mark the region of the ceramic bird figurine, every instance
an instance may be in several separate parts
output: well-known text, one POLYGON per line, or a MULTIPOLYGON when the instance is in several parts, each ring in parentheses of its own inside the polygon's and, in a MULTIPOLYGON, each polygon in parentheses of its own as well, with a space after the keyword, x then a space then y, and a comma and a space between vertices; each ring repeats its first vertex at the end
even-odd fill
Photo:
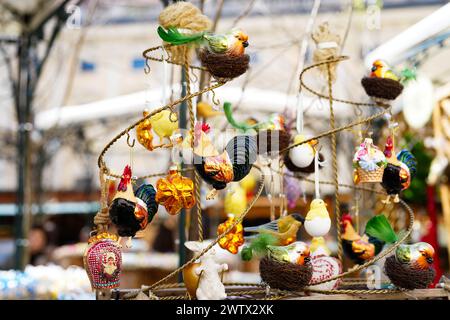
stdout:
POLYGON ((321 237, 325 235, 329 232, 331 226, 331 222, 329 214, 326 207, 326 203, 321 199, 314 199, 310 205, 310 209, 306 216, 304 224, 305 224, 305 229, 308 234, 313 237, 321 237))
POLYGON ((210 52, 218 54, 226 54, 234 56, 240 56, 244 55, 245 49, 248 45, 248 36, 242 30, 233 30, 225 34, 215 34, 208 32, 203 32, 186 35, 180 33, 178 29, 174 27, 170 27, 166 29, 160 26, 159 26, 157 31, 162 40, 174 45, 182 45, 190 43, 194 43, 206 47, 210 52))
POLYGON ((397 261, 408 266, 413 269, 428 269, 433 264, 433 260, 435 252, 433 247, 429 244, 425 242, 421 242, 413 244, 402 244, 397 247, 395 254, 397 261))
POLYGON ((205 118, 205 119, 224 114, 222 112, 214 110, 212 106, 210 104, 203 101, 201 101, 197 103, 197 117, 200 118, 205 118))
MULTIPOLYGON (((276 240, 275 245, 281 246, 290 244, 297 240, 297 233, 300 227, 301 227, 305 220, 301 215, 294 213, 262 225, 253 227, 248 227, 244 228, 244 232, 249 232, 261 234, 269 234, 273 236, 276 240)), ((246 237, 246 239, 251 239, 255 237, 246 237)))
POLYGON ((433 265, 435 252, 433 247, 430 244, 423 242, 412 244, 400 244, 397 248, 394 255, 387 258, 384 267, 385 273, 396 287, 408 289, 423 289, 428 287, 433 281, 436 275, 436 272, 433 265))
POLYGON ((277 246, 267 245, 267 254, 270 259, 276 260, 280 262, 286 262, 293 263, 299 265, 304 265, 310 261, 310 251, 309 247, 305 242, 298 241, 286 246, 277 246))
POLYGON ((174 121, 174 116, 170 110, 162 110, 162 111, 152 116, 149 120, 153 130, 158 136, 160 139, 160 144, 153 147, 155 148, 162 147, 169 147, 173 145, 173 141, 170 140, 174 133, 178 128, 178 120, 174 121), (170 142, 168 144, 164 144, 164 139, 169 139, 170 142))
POLYGON ((255 131, 264 130, 284 130, 284 123, 285 121, 283 116, 279 114, 271 114, 268 119, 268 120, 251 124, 247 122, 239 122, 234 118, 232 104, 229 102, 224 102, 223 107, 225 115, 227 119, 231 126, 244 132, 251 130, 257 130, 255 131))
POLYGON ((382 60, 377 60, 373 62, 371 70, 370 77, 383 78, 391 79, 397 81, 399 81, 399 77, 394 73, 386 62, 382 60))

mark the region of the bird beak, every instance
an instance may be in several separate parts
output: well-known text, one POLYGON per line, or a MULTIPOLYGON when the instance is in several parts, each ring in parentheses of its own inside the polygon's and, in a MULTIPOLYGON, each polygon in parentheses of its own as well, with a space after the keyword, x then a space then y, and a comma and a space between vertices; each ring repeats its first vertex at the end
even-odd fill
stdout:
POLYGON ((429 257, 427 258, 426 259, 427 263, 432 264, 433 264, 433 260, 434 262, 433 258, 429 257))
POLYGON ((244 41, 242 44, 244 48, 248 47, 249 44, 248 41, 244 41))
POLYGON ((375 67, 374 65, 371 69, 372 72, 375 72, 377 69, 376 65, 375 67))

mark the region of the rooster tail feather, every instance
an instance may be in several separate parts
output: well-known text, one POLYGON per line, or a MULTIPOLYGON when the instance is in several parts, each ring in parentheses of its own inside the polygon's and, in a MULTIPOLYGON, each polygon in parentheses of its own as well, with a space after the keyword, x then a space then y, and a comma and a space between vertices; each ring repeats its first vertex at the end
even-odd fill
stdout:
POLYGON ((204 32, 193 34, 188 35, 180 33, 177 28, 173 27, 168 27, 167 30, 160 26, 159 26, 157 30, 158 34, 162 40, 171 44, 176 45, 181 45, 198 41, 202 40, 204 35, 204 32))
POLYGON ((411 177, 411 178, 414 177, 415 174, 417 170, 417 161, 413 154, 409 151, 405 149, 402 149, 397 155, 397 159, 403 163, 405 163, 409 169, 411 177))
POLYGON ((398 238, 386 217, 383 214, 372 217, 367 223, 365 233, 370 236, 385 242, 388 243, 392 243, 397 242, 398 238))
POLYGON ((154 188, 151 184, 143 184, 135 191, 135 196, 143 201, 147 206, 147 211, 149 215, 149 222, 153 218, 156 213, 158 209, 158 204, 155 199, 156 193, 155 189, 154 188))
POLYGON ((226 147, 226 151, 228 154, 233 167, 233 181, 239 181, 245 177, 250 171, 254 162, 256 161, 257 153, 257 142, 255 136, 243 135, 239 135, 241 136, 236 136, 231 140, 228 143, 226 147))

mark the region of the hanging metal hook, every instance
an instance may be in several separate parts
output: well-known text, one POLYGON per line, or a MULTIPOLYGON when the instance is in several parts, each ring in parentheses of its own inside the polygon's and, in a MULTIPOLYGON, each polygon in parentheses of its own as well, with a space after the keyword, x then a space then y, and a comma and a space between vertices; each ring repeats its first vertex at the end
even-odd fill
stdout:
POLYGON ((216 98, 216 94, 214 90, 211 90, 212 94, 212 101, 215 105, 219 106, 220 104, 220 100, 216 98))
POLYGON ((169 121, 173 122, 174 123, 178 121, 178 116, 176 112, 174 111, 172 107, 169 107, 170 112, 169 117, 169 121), (175 118, 172 117, 175 116, 175 118))
POLYGON ((135 138, 133 138, 133 142, 131 144, 130 141, 130 135, 128 130, 127 132, 127 145, 131 148, 133 148, 135 145, 135 138))
POLYGON ((147 58, 146 57, 145 62, 144 73, 147 74, 149 74, 151 72, 151 68, 149 64, 149 59, 147 58))
POLYGON ((162 55, 161 58, 163 60, 168 61, 170 60, 170 56, 168 52, 165 48, 164 46, 161 46, 162 55))
POLYGON ((198 77, 193 70, 191 71, 192 79, 190 75, 188 75, 191 82, 192 83, 194 84, 198 82, 198 77))

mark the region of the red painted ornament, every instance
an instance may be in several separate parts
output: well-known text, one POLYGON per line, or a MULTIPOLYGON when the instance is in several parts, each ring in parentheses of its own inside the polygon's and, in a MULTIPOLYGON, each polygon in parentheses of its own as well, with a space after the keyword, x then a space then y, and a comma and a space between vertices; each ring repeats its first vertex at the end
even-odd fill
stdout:
POLYGON ((101 290, 117 288, 120 284, 120 278, 122 263, 122 255, 119 244, 115 240, 110 237, 100 237, 94 238, 93 241, 89 241, 90 243, 87 248, 84 255, 84 266, 90 280, 91 284, 93 290, 101 290))

